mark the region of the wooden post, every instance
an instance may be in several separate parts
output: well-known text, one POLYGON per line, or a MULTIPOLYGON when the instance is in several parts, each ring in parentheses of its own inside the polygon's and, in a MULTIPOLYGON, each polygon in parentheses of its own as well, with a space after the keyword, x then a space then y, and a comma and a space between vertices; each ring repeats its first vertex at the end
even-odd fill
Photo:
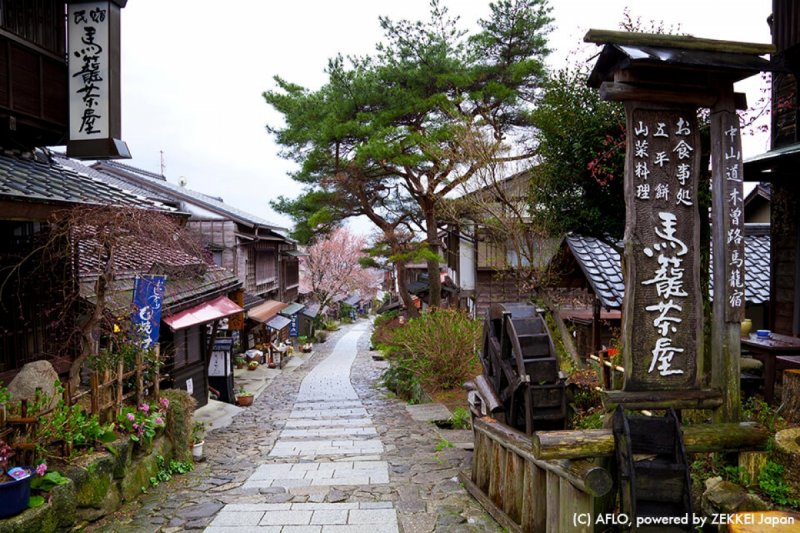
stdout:
POLYGON ((113 415, 115 419, 121 411, 122 403, 123 405, 124 385, 124 363, 121 359, 118 363, 117 372, 117 380, 115 404, 112 409, 113 415))
POLYGON ((506 458, 505 479, 505 500, 503 504, 503 511, 515 522, 519 523, 521 519, 523 494, 524 487, 523 483, 524 479, 524 462, 522 458, 511 450, 508 450, 506 458))
POLYGON ((141 352, 137 351, 135 359, 135 370, 136 392, 136 397, 137 405, 141 405, 144 399, 143 394, 144 389, 143 378, 143 360, 141 352))
POLYGON ((101 403, 99 397, 100 392, 99 387, 99 382, 98 373, 94 370, 90 375, 90 406, 92 414, 99 414, 100 407, 99 407, 101 403))
POLYGON ((740 334, 740 324, 744 317, 744 257, 743 172, 741 151, 740 123, 736 110, 733 89, 729 83, 718 87, 719 98, 711 113, 712 165, 712 218, 711 229, 714 295, 711 334, 711 386, 722 391, 723 405, 713 414, 717 422, 734 422, 740 419, 740 359, 741 355, 740 334))
POLYGON ((160 381, 161 377, 160 370, 161 366, 160 353, 160 344, 156 343, 153 348, 154 352, 155 360, 153 372, 153 398, 156 403, 160 398, 160 381))

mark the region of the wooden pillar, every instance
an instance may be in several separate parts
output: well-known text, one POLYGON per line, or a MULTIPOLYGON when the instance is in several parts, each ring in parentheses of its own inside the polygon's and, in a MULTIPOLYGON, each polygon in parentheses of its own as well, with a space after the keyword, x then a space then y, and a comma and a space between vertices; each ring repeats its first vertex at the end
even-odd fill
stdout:
POLYGON ((716 422, 734 422, 740 419, 740 358, 741 354, 740 335, 740 325, 744 315, 745 300, 744 287, 744 231, 743 173, 741 151, 740 122, 737 114, 732 86, 728 84, 719 87, 719 98, 711 113, 712 165, 712 221, 711 228, 714 298, 712 312, 711 337, 711 385, 722 392, 723 404, 715 413, 716 422))
POLYGON ((593 302, 592 334, 592 349, 593 353, 598 354, 602 348, 602 344, 600 327, 601 315, 601 303, 599 299, 596 295, 593 302))

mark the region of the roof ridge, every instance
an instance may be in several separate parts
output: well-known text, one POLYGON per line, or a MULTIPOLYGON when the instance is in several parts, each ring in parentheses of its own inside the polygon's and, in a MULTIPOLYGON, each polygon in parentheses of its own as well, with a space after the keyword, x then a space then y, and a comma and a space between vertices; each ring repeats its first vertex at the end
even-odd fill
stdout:
POLYGON ((162 181, 167 181, 166 176, 162 174, 158 174, 130 165, 125 164, 112 160, 107 160, 102 163, 108 164, 113 167, 115 166, 121 169, 131 171, 142 174, 148 177, 162 181))

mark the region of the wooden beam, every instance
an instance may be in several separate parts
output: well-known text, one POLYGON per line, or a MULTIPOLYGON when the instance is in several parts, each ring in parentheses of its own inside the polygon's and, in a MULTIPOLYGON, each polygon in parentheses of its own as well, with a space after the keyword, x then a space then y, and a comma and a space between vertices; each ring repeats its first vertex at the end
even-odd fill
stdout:
POLYGON ((590 29, 584 37, 584 41, 599 44, 637 45, 646 46, 677 48, 691 50, 701 50, 715 52, 748 54, 757 56, 776 53, 776 49, 773 44, 740 42, 700 38, 689 36, 615 31, 595 29, 590 29))
MULTIPOLYGON (((682 90, 678 89, 665 90, 647 86, 616 82, 603 82, 600 87, 599 92, 601 99, 613 101, 659 101, 691 104, 696 106, 710 108, 717 104, 718 95, 714 93, 691 89, 682 90)), ((735 104, 738 109, 747 109, 746 95, 742 93, 735 93, 735 104)))
MULTIPOLYGON (((582 458, 609 457, 613 456, 615 447, 612 429, 596 429, 579 431, 539 431, 532 436, 532 454, 541 461, 563 460, 574 460, 582 458)), ((684 444, 687 453, 716 452, 735 452, 751 450, 764 450, 771 435, 765 427, 752 422, 687 426, 682 428, 684 444)))
POLYGON ((602 393, 605 408, 610 411, 622 404, 629 409, 667 409, 671 407, 678 409, 715 409, 722 405, 723 401, 722 396, 718 390, 708 389, 700 389, 696 390, 646 391, 606 391, 602 393))

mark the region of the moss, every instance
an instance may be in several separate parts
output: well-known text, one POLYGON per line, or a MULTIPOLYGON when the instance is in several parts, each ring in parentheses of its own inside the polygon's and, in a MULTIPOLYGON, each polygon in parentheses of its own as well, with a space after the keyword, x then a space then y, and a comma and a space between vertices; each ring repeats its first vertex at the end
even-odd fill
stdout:
POLYGON ((113 458, 114 462, 113 477, 116 479, 120 479, 124 477, 126 471, 132 460, 133 444, 128 437, 124 437, 109 444, 107 447, 113 458))
POLYGON ((171 389, 162 392, 162 397, 166 398, 170 401, 167 415, 166 436, 170 441, 175 452, 175 459, 182 461, 191 461, 191 452, 189 446, 192 441, 192 436, 193 420, 192 415, 196 407, 196 400, 185 391, 177 389, 171 389))
POLYGON ((159 469, 157 461, 157 457, 161 455, 168 461, 172 456, 172 446, 168 439, 162 437, 154 440, 151 450, 147 453, 135 458, 132 462, 120 484, 121 492, 123 500, 127 502, 135 499, 143 490, 149 487, 149 478, 156 475, 159 469))
POLYGON ((71 466, 67 467, 63 473, 72 480, 75 485, 75 492, 76 502, 79 507, 87 507, 100 508, 104 506, 104 502, 112 488, 114 468, 114 457, 107 453, 95 453, 80 458, 71 466))
POLYGON ((75 521, 75 508, 76 504, 74 486, 71 482, 64 485, 55 487, 51 492, 50 500, 43 506, 33 509, 29 509, 18 515, 5 519, 0 519, 0 533, 28 533, 34 531, 41 533, 51 533, 72 525, 75 521))

